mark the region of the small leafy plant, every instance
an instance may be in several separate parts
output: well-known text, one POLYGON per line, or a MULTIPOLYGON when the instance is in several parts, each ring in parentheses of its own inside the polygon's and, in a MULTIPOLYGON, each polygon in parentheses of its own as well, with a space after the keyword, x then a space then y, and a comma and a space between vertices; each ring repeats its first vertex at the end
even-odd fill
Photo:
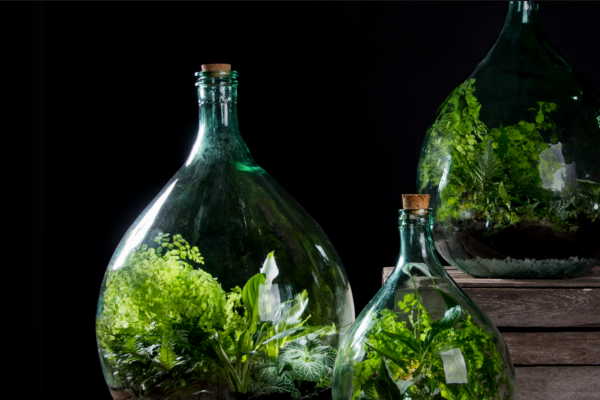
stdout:
POLYGON ((595 222, 600 216, 600 183, 568 177, 557 128, 551 117, 558 107, 555 103, 537 102, 537 107, 529 109, 532 121, 521 121, 514 125, 489 128, 479 118, 481 105, 475 95, 475 80, 471 78, 455 89, 440 109, 439 116, 429 129, 427 142, 424 147, 419 168, 419 183, 421 192, 427 192, 433 188, 439 190, 441 204, 437 210, 437 220, 443 223, 453 219, 478 219, 492 222, 489 234, 521 221, 537 221, 559 231, 571 231, 579 229, 575 220, 581 216, 595 222), (445 165, 449 159, 453 160, 449 166, 445 165), (562 176, 561 180, 556 181, 556 176, 562 176), (565 187, 556 187, 557 182, 565 187))
POLYGON ((311 326, 306 323, 311 317, 304 315, 309 301, 306 290, 296 295, 291 301, 279 302, 277 285, 272 283, 278 272, 273 251, 268 255, 260 272, 247 281, 243 289, 236 287, 227 293, 212 276, 198 267, 204 262, 197 247, 192 247, 179 235, 161 234, 155 238, 156 248, 144 245, 132 252, 120 268, 108 271, 97 323, 97 336, 101 359, 110 385, 144 399, 149 393, 161 392, 165 397, 185 393, 198 393, 205 389, 205 383, 226 382, 232 392, 258 394, 279 393, 299 397, 328 386, 336 350, 322 343, 321 337, 337 333, 334 326, 311 326))
POLYGON ((446 306, 445 315, 436 321, 425 308, 417 287, 413 280, 414 293, 406 294, 398 306, 402 313, 406 314, 408 321, 400 320, 392 310, 384 309, 376 317, 365 339, 366 358, 355 366, 353 399, 384 400, 411 399, 415 400, 436 399, 463 400, 501 400, 501 388, 508 383, 504 365, 492 335, 487 333, 475 323, 471 315, 458 304, 451 296, 436 288, 446 306))

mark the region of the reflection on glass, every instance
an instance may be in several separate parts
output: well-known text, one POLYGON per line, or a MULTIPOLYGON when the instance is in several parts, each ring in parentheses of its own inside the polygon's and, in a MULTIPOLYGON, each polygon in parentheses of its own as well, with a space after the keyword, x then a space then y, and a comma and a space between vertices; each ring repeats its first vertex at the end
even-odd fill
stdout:
MULTIPOLYGON (((143 400, 246 400, 263 396, 282 398, 306 397, 328 390, 338 345, 354 319, 353 302, 349 282, 337 253, 321 228, 306 212, 252 157, 239 132, 237 120, 237 73, 220 66, 198 73, 198 88, 200 108, 200 129, 191 153, 184 165, 134 223, 119 244, 108 266, 98 300, 96 331, 99 354, 106 382, 114 399, 143 400)), ((155 161, 148 166, 147 172, 150 176, 161 166, 160 151, 155 161)), ((269 107, 264 104, 264 119, 268 123, 269 107)), ((159 144, 167 152, 168 141, 159 144)))
POLYGON ((503 339, 491 322, 462 290, 452 280, 436 258, 431 237, 432 215, 429 209, 405 209, 400 218, 401 255, 395 270, 377 294, 358 317, 340 347, 333 375, 333 400, 375 399, 478 399, 497 400, 514 398, 514 371, 503 339))
POLYGON ((582 275, 600 262, 600 214, 596 206, 600 201, 600 164, 597 156, 600 149, 600 93, 571 67, 550 43, 539 18, 537 2, 510 2, 504 26, 494 46, 463 82, 458 85, 439 108, 425 135, 418 168, 418 190, 431 195, 436 222, 433 233, 436 248, 448 263, 476 277, 515 278, 558 278, 582 275))

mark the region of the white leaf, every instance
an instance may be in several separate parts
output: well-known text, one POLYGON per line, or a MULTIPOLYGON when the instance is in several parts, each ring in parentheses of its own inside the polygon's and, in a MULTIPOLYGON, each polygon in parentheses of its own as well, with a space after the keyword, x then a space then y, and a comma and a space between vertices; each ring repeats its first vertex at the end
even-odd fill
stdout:
POLYGON ((267 255, 267 256, 260 271, 262 273, 265 275, 265 285, 269 288, 271 285, 273 280, 278 276, 279 272, 275 259, 274 254, 274 250, 267 255))
POLYGON ((286 325, 295 325, 301 322, 303 314, 308 304, 308 293, 304 289, 302 293, 298 294, 294 297, 294 305, 290 308, 289 313, 285 321, 286 325))
POLYGON ((258 290, 258 310, 261 321, 276 321, 279 317, 281 310, 280 306, 281 302, 278 284, 268 285, 260 284, 258 290))
POLYGON ((273 285, 272 282, 278 276, 279 272, 274 255, 274 250, 268 254, 260 271, 265 275, 265 283, 259 285, 258 292, 258 309, 261 322, 262 321, 274 321, 278 319, 281 311, 281 302, 278 284, 273 285))
POLYGON ((430 278, 432 278, 432 276, 429 270, 429 269, 425 263, 418 263, 411 262, 404 264, 401 269, 403 273, 407 274, 407 275, 411 276, 410 269, 414 267, 421 271, 423 274, 430 278))

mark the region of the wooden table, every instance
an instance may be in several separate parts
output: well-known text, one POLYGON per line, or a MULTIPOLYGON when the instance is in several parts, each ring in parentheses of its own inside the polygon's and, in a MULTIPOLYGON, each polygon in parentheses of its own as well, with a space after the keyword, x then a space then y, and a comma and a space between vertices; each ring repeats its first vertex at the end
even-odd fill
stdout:
MULTIPOLYGON (((517 400, 600 400, 600 265, 580 278, 553 280, 493 279, 475 278, 453 267, 445 267, 449 274, 482 309, 499 329, 507 343, 516 372, 517 400)), ((388 267, 383 269, 383 283, 389 277, 394 267, 388 267)))

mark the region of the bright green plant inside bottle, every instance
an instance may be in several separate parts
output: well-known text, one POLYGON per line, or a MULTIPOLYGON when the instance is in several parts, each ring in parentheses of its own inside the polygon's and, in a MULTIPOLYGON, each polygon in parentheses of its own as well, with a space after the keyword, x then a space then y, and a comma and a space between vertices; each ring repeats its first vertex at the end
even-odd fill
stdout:
POLYGON ((397 303, 399 309, 405 316, 401 319, 391 309, 383 309, 376 315, 365 337, 366 359, 355 366, 353 399, 386 399, 390 400, 413 399, 448 399, 452 400, 483 399, 501 399, 500 387, 509 384, 503 361, 496 347, 493 335, 487 333, 473 321, 472 316, 458 304, 454 298, 435 287, 435 281, 431 277, 431 283, 447 307, 443 318, 435 320, 424 305, 416 283, 412 280, 414 293, 405 294, 403 300, 397 303))
POLYGON ((554 175, 563 172, 564 162, 555 150, 561 148, 552 114, 559 107, 554 103, 537 102, 537 108, 530 108, 531 118, 510 126, 488 127, 479 119, 481 107, 475 95, 475 79, 470 79, 457 88, 449 97, 442 107, 439 117, 430 128, 430 151, 425 151, 420 170, 420 189, 425 190, 427 185, 439 186, 444 173, 438 166, 444 156, 451 154, 453 162, 445 183, 439 193, 442 202, 435 217, 442 222, 454 218, 469 218, 483 219, 494 222, 489 234, 522 220, 539 221, 558 231, 578 230, 577 217, 583 217, 595 222, 600 217, 600 183, 582 179, 566 180, 568 190, 561 192, 561 198, 557 199, 552 185, 554 175), (548 144, 544 137, 550 138, 548 144))
POLYGON ((450 264, 476 277, 513 278, 559 278, 580 276, 600 262, 600 165, 597 161, 597 153, 600 148, 600 98, 597 90, 576 71, 552 45, 541 24, 538 2, 509 2, 504 25, 496 42, 482 60, 441 105, 425 136, 420 157, 417 186, 421 192, 431 194, 433 207, 436 211, 436 226, 433 233, 437 250, 450 264))
POLYGON ((154 239, 156 246, 143 245, 132 252, 122 266, 107 273, 105 290, 101 301, 102 309, 97 321, 97 335, 103 363, 115 385, 141 397, 157 388, 171 395, 207 392, 206 382, 225 382, 231 391, 256 395, 278 393, 299 397, 328 386, 337 350, 325 344, 321 338, 336 333, 336 326, 314 326, 306 323, 312 317, 305 312, 309 299, 306 289, 287 302, 273 302, 271 297, 279 295, 272 280, 279 274, 273 251, 267 255, 261 272, 249 279, 243 288, 235 287, 227 293, 218 281, 199 267, 204 261, 197 247, 191 247, 181 235, 161 234, 154 239))
POLYGON ((416 194, 402 196, 405 209, 401 211, 400 224, 401 250, 397 265, 382 287, 357 318, 339 348, 332 381, 333 400, 354 400, 358 399, 379 400, 475 400, 509 400, 515 398, 514 371, 504 340, 493 324, 465 292, 453 281, 437 258, 430 232, 434 224, 432 209, 426 209, 429 197, 416 194))

